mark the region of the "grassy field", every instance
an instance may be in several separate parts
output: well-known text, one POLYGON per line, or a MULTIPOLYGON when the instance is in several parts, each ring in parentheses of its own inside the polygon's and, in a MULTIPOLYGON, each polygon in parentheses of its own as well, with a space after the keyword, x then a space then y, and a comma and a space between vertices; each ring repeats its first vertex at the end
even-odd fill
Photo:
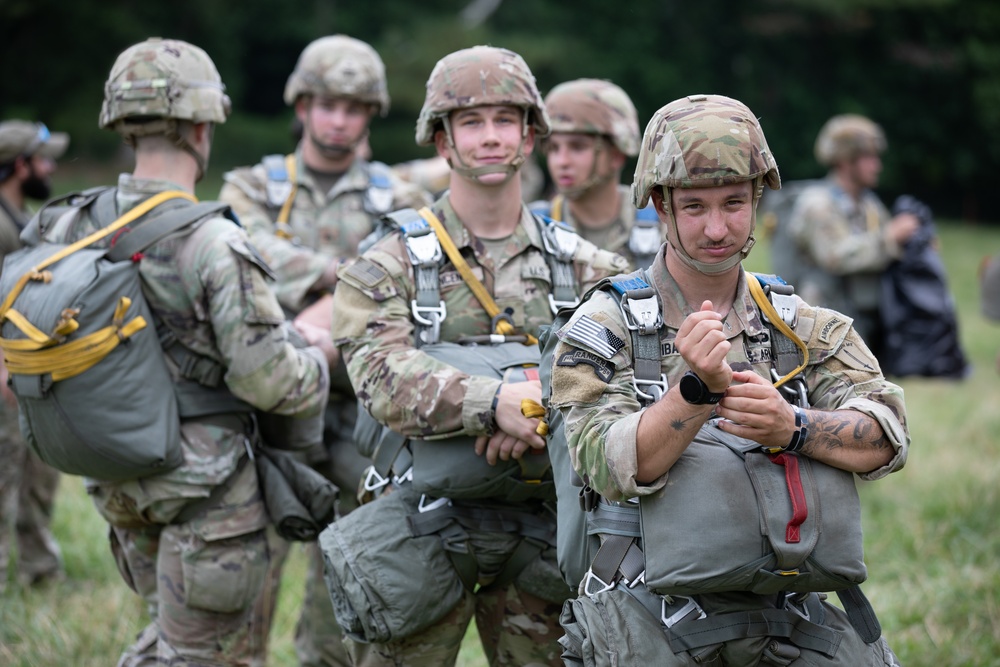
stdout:
MULTIPOLYGON (((863 486, 866 553, 871 578, 864 587, 896 652, 906 667, 1000 666, 1000 505, 1000 379, 994 362, 1000 345, 1000 323, 988 323, 979 315, 976 270, 982 256, 1000 251, 1000 228, 954 224, 940 226, 941 248, 958 307, 964 347, 975 369, 964 381, 903 379, 913 444, 907 468, 884 481, 863 486)), ((0 600, 0 665, 7 667, 108 666, 146 621, 143 606, 119 579, 106 545, 106 527, 91 506, 78 479, 66 477, 58 499, 54 527, 65 556, 67 580, 43 590, 13 590, 0 600)), ((297 607, 301 601, 304 561, 296 550, 291 560, 281 598, 271 661, 275 666, 295 664, 292 640, 297 607)), ((473 632, 469 633, 459 663, 471 667, 486 666, 473 632)), ((749 268, 766 271, 768 262, 766 241, 756 250, 749 268)))

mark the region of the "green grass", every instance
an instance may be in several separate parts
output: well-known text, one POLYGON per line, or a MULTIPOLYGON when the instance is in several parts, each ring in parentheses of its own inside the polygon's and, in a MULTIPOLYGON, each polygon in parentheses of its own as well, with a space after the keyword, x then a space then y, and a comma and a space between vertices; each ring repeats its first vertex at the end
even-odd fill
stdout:
MULTIPOLYGON (((962 381, 903 379, 913 444, 906 469, 880 482, 862 485, 866 549, 870 580, 863 586, 880 618, 886 635, 906 667, 1000 666, 1000 531, 997 527, 1000 505, 1000 381, 994 362, 1000 345, 1000 323, 986 322, 979 314, 976 269, 982 256, 1000 251, 1000 228, 952 224, 940 226, 941 250, 958 307, 964 347, 974 366, 972 377, 962 381)), ((42 590, 13 590, 0 600, 0 665, 13 667, 108 666, 146 621, 142 603, 120 581, 107 548, 106 527, 90 504, 78 479, 65 477, 58 499, 54 528, 65 554, 68 580, 42 590)), ((292 636, 306 567, 300 551, 292 554, 281 596, 271 655, 273 665, 295 664, 292 636)), ((485 665, 473 629, 466 639, 458 664, 474 667, 485 665)), ((750 269, 768 270, 767 242, 762 242, 751 258, 750 269)))

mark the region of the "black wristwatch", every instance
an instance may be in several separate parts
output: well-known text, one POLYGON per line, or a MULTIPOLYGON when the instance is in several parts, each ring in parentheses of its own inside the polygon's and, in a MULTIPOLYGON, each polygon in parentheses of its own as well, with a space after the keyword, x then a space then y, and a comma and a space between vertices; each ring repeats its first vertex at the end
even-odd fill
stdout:
POLYGON ((725 393, 713 393, 699 376, 689 369, 682 377, 679 384, 679 389, 682 396, 688 403, 698 405, 713 405, 718 403, 723 397, 725 393))

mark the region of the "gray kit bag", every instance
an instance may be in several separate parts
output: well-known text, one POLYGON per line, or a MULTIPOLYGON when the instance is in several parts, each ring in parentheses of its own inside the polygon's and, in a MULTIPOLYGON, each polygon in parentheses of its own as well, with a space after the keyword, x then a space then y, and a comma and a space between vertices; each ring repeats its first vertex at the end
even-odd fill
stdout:
MULTIPOLYGON (((152 315, 143 295, 138 265, 130 260, 132 255, 200 219, 227 208, 220 203, 183 204, 144 218, 110 250, 83 247, 51 263, 51 257, 75 244, 59 244, 42 241, 38 213, 25 232, 26 240, 37 242, 6 257, 0 277, 0 292, 5 298, 0 315, 0 337, 10 372, 10 385, 19 402, 21 430, 28 444, 46 463, 63 472, 108 481, 119 481, 164 473, 183 463, 178 407, 152 315)), ((72 216, 101 196, 114 198, 113 188, 66 197, 72 216)))

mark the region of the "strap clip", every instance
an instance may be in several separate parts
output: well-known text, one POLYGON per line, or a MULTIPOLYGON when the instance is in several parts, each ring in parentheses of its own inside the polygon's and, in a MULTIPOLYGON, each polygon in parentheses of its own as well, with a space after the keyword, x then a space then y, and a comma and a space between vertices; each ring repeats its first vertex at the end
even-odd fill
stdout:
POLYGON ((678 623, 684 620, 693 613, 696 613, 695 619, 705 619, 707 615, 698 603, 692 597, 680 596, 675 596, 669 597, 671 601, 679 599, 685 599, 688 601, 681 608, 667 617, 668 605, 668 596, 664 596, 661 600, 661 613, 660 620, 667 628, 671 628, 678 623))

